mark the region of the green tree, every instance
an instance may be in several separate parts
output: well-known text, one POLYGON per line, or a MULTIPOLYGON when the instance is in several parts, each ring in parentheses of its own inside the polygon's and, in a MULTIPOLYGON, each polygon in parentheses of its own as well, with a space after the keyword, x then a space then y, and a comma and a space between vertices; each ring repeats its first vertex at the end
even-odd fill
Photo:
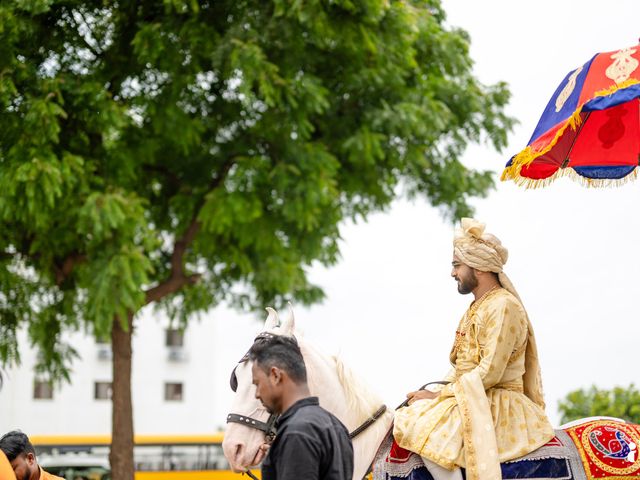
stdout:
POLYGON ((468 169, 458 160, 469 142, 486 141, 500 150, 513 121, 503 113, 509 94, 503 83, 485 87, 473 75, 467 33, 447 26, 439 1, 339 0, 335 1, 237 0, 228 1, 154 0, 6 0, 0 4, 0 243, 0 360, 5 364, 20 361, 16 333, 24 325, 42 354, 38 369, 57 380, 65 377, 76 352, 63 341, 63 332, 84 329, 113 341, 113 439, 111 458, 114 479, 132 479, 131 332, 140 308, 153 303, 179 322, 223 302, 246 309, 291 298, 305 305, 322 299, 322 290, 308 282, 307 270, 313 262, 332 266, 338 259, 339 224, 387 207, 397 195, 423 196, 452 219, 470 213, 468 198, 485 195, 493 184, 491 173, 468 169))
POLYGON ((581 418, 593 416, 610 416, 620 418, 635 423, 640 423, 640 391, 631 383, 628 388, 622 387, 615 387, 610 390, 600 389, 593 385, 590 389, 580 389, 568 393, 564 400, 559 401, 559 410, 562 416, 560 421, 564 423, 581 418))

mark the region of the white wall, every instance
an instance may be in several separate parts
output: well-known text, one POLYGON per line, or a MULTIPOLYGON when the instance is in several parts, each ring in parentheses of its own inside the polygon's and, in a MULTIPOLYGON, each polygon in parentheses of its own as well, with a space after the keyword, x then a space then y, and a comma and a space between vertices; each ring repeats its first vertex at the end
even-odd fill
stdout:
MULTIPOLYGON (((225 412, 215 412, 216 371, 214 365, 217 346, 222 340, 215 338, 216 323, 210 320, 193 321, 185 333, 184 343, 185 361, 177 362, 168 359, 168 349, 165 345, 165 331, 168 321, 147 310, 142 319, 137 319, 133 345, 133 387, 135 432, 142 434, 179 433, 210 433, 223 427, 225 412), (164 382, 183 382, 183 401, 164 401, 164 382)), ((69 339, 81 358, 73 362, 71 382, 55 390, 53 400, 33 400, 35 352, 27 347, 26 334, 20 336, 22 363, 20 367, 6 371, 4 386, 0 393, 0 434, 17 427, 30 435, 43 434, 108 434, 111 430, 111 401, 94 399, 94 381, 112 381, 111 361, 98 359, 98 347, 92 338, 81 334, 75 334, 69 339)))

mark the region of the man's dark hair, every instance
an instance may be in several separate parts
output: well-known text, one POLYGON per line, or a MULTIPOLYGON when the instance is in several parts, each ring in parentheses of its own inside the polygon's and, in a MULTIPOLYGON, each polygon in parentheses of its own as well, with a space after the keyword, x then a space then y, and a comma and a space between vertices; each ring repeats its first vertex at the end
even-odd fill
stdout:
POLYGON ((0 448, 5 454, 10 462, 22 454, 32 453, 35 457, 35 450, 26 434, 18 430, 7 432, 0 440, 0 448))
POLYGON ((286 372, 293 381, 297 384, 306 383, 307 379, 307 375, 304 360, 299 347, 295 339, 291 337, 277 335, 267 338, 260 338, 254 343, 249 352, 249 359, 255 362, 266 372, 274 366, 286 372))

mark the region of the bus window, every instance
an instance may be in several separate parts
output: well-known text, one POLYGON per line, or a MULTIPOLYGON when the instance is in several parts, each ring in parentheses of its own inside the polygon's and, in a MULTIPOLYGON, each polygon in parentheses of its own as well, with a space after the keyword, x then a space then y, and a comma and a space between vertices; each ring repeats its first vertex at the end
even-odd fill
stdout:
MULTIPOLYGON (((238 480, 238 476, 231 471, 222 450, 222 434, 212 435, 139 435, 135 436, 134 457, 134 467, 136 471, 136 480, 189 480, 193 479, 214 480, 223 479, 238 480)), ((32 436, 31 439, 39 459, 46 470, 69 480, 111 480, 108 460, 110 436, 32 436), (97 460, 95 465, 88 462, 89 457, 97 460)))
POLYGON ((68 480, 111 480, 109 461, 104 457, 99 457, 82 454, 68 454, 50 456, 46 455, 39 456, 39 463, 43 469, 52 474, 59 476, 68 480))

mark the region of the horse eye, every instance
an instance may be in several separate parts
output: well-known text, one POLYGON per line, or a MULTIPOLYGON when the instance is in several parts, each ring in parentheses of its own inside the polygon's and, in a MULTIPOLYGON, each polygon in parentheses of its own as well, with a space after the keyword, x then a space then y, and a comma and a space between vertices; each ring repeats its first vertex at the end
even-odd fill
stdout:
POLYGON ((238 384, 237 375, 236 377, 235 367, 231 374, 230 379, 230 386, 232 391, 235 392, 237 391, 238 384))

